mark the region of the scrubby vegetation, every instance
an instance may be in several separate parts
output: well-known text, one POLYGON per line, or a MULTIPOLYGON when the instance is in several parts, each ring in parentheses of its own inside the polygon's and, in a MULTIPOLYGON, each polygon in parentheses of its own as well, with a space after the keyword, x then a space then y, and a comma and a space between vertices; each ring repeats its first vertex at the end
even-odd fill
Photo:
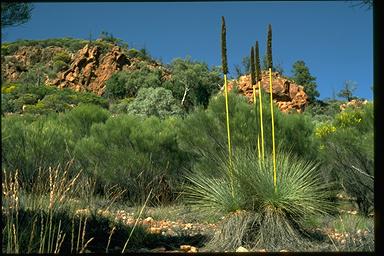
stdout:
MULTIPOLYGON (((107 81, 105 95, 98 96, 90 92, 78 92, 44 85, 36 69, 44 67, 41 59, 17 81, 4 81, 1 88, 2 138, 3 233, 2 246, 4 253, 50 252, 71 253, 136 251, 143 247, 151 249, 164 245, 168 251, 178 249, 184 244, 195 245, 210 251, 235 251, 240 245, 250 250, 266 249, 270 251, 288 250, 325 251, 341 250, 354 251, 373 251, 373 238, 373 106, 372 101, 360 107, 350 106, 340 111, 341 101, 312 101, 303 113, 282 113, 275 106, 271 107, 268 93, 262 94, 265 143, 265 158, 258 156, 260 105, 250 103, 234 89, 226 95, 218 89, 224 84, 219 69, 191 59, 176 59, 168 65, 151 66, 151 59, 145 51, 126 49, 129 57, 140 59, 135 70, 117 72, 107 81), (172 234, 147 225, 157 216, 173 220, 186 219, 191 221, 217 225, 214 232, 190 236, 187 228, 172 234), (273 176, 272 112, 276 149, 276 185, 273 176), (332 231, 348 235, 339 240, 328 232, 332 231), (123 218, 121 211, 133 211, 132 216, 123 218), (228 129, 230 133, 232 151, 228 152, 228 129), (226 115, 226 99, 230 104, 226 115), (357 215, 347 214, 356 209, 357 215), (155 209, 151 213, 145 209, 155 209)), ((87 41, 71 39, 56 39, 40 41, 20 41, 2 45, 2 54, 10 55, 23 46, 57 46, 69 49, 53 56, 53 74, 71 63, 70 54, 84 46, 87 41)), ((111 34, 102 40, 93 42, 110 46, 111 34)))

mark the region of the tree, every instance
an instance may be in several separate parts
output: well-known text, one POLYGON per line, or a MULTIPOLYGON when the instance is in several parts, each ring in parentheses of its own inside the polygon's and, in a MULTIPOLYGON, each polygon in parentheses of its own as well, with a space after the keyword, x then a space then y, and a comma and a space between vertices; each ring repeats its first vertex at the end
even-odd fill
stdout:
POLYGON ((305 91, 308 96, 308 101, 311 103, 315 102, 316 98, 321 94, 317 91, 316 77, 312 76, 309 71, 308 67, 306 66, 304 61, 301 60, 297 61, 293 64, 293 69, 292 71, 293 75, 291 78, 298 84, 303 86, 305 91))
POLYGON ((207 107, 210 97, 218 91, 222 84, 222 79, 220 76, 220 70, 210 69, 207 64, 203 62, 192 61, 188 58, 184 59, 178 59, 173 60, 169 67, 172 74, 171 78, 163 83, 163 87, 172 91, 173 97, 180 102, 184 109, 188 111, 192 110, 195 106, 200 105, 207 107))
POLYGON ((18 26, 25 23, 31 18, 31 14, 33 7, 30 3, 14 2, 2 2, 1 5, 1 28, 4 28, 14 26, 18 26))
POLYGON ((357 84, 355 81, 347 80, 345 82, 344 80, 344 85, 342 89, 341 89, 337 95, 338 96, 344 98, 348 101, 351 101, 354 97, 353 98, 353 93, 356 89, 357 88, 357 84))

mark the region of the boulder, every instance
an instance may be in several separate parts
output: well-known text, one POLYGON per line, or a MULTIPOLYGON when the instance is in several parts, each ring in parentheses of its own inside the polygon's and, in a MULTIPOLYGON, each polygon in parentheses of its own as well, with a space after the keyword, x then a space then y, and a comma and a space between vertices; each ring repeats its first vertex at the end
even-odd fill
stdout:
MULTIPOLYGON (((275 103, 279 108, 283 112, 288 112, 292 111, 301 112, 303 111, 308 102, 308 97, 305 92, 303 87, 286 78, 282 77, 278 72, 272 72, 272 97, 275 103)), ((250 75, 243 75, 239 79, 230 81, 228 83, 228 91, 232 90, 234 86, 237 86, 239 92, 248 98, 249 102, 253 102, 253 87, 251 84, 251 79, 250 75)), ((262 73, 261 88, 263 91, 263 93, 269 94, 270 90, 269 77, 269 72, 263 71, 262 73)), ((258 85, 256 85, 255 92, 258 98, 259 90, 258 85)))

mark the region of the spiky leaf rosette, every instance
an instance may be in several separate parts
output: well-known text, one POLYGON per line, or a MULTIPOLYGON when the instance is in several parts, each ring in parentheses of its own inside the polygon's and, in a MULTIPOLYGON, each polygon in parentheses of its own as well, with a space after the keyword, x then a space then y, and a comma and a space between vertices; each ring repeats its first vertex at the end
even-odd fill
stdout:
POLYGON ((228 73, 227 55, 226 42, 226 28, 224 16, 222 16, 222 21, 221 38, 221 45, 222 61, 222 65, 223 73, 226 74, 228 73))
POLYGON ((255 70, 254 55, 254 49, 252 45, 251 49, 250 58, 249 62, 250 60, 251 76, 251 83, 252 85, 256 84, 255 74, 255 70))
POLYGON ((273 250, 295 246, 305 241, 305 221, 314 216, 327 213, 333 209, 332 204, 329 200, 333 194, 331 189, 332 184, 325 183, 318 169, 318 164, 302 160, 288 153, 279 152, 277 184, 277 190, 274 189, 274 183, 271 174, 274 159, 270 156, 260 163, 254 149, 246 150, 238 150, 232 159, 234 178, 235 197, 231 196, 229 178, 226 177, 227 163, 218 165, 224 175, 216 176, 206 176, 199 172, 187 177, 191 183, 186 189, 187 201, 202 210, 214 212, 219 211, 229 216, 240 210, 253 213, 253 220, 238 219, 242 227, 230 234, 226 231, 229 227, 224 223, 219 233, 220 239, 216 237, 214 241, 231 241, 232 237, 241 236, 249 245, 273 250), (248 224, 245 227, 244 221, 248 224))
POLYGON ((258 41, 256 41, 255 48, 255 65, 256 77, 256 81, 260 81, 262 80, 260 64, 259 50, 259 46, 258 41))
POLYGON ((273 67, 272 56, 272 27, 270 23, 268 27, 267 45, 267 66, 268 68, 272 68, 273 67))

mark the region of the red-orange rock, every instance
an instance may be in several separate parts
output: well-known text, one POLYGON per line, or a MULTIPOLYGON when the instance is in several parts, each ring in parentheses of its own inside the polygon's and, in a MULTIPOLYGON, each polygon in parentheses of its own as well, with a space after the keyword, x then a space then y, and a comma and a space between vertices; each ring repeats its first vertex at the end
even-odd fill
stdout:
MULTIPOLYGON (((272 72, 272 96, 274 101, 279 108, 283 112, 289 112, 293 110, 298 112, 302 112, 306 106, 308 97, 304 90, 302 86, 298 85, 292 81, 283 77, 277 72, 272 72)), ((253 87, 251 84, 251 80, 250 75, 244 75, 237 80, 233 80, 228 82, 228 91, 232 90, 234 86, 237 86, 240 93, 241 93, 248 98, 250 102, 253 102, 253 87)), ((264 93, 269 94, 270 90, 269 77, 269 72, 262 71, 261 87, 264 93)), ((255 93, 258 98, 259 90, 258 85, 256 85, 255 93)))

